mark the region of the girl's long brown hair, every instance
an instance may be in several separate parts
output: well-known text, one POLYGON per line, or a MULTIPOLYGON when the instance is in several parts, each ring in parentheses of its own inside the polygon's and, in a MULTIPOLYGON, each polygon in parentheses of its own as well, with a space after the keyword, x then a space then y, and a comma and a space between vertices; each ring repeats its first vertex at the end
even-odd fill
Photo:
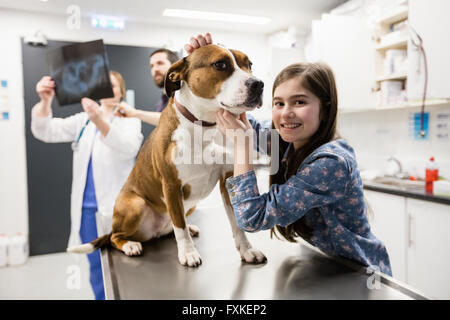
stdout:
MULTIPOLYGON (((318 129, 305 145, 298 150, 290 149, 286 162, 282 161, 283 156, 288 148, 289 144, 280 138, 279 145, 279 170, 274 174, 270 176, 270 185, 275 184, 284 184, 293 174, 294 176, 304 159, 320 146, 333 140, 339 138, 336 131, 337 111, 338 101, 336 85, 334 75, 330 67, 323 63, 297 63, 289 66, 282 70, 275 79, 273 87, 272 98, 277 87, 284 82, 294 78, 298 78, 303 88, 309 91, 319 98, 320 102, 320 124, 318 129)), ((303 217, 286 227, 277 226, 271 229, 271 238, 274 234, 278 239, 277 230, 287 241, 296 242, 295 237, 300 236, 308 241, 312 236, 312 228, 306 224, 304 217, 303 217)), ((275 128, 272 121, 272 129, 275 128)))

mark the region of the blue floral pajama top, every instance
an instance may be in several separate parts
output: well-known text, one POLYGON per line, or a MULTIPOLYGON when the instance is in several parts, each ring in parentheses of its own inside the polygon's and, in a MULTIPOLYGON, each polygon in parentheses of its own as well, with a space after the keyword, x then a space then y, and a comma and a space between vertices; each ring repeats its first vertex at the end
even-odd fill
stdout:
MULTIPOLYGON (((269 192, 264 194, 259 193, 255 174, 253 170, 238 176, 228 178, 226 184, 236 217, 238 226, 245 231, 252 232, 269 229, 277 225, 284 227, 289 225, 305 216, 305 223, 313 229, 313 236, 307 241, 327 254, 347 258, 366 266, 376 267, 385 274, 392 276, 388 253, 383 243, 375 237, 371 230, 366 214, 367 208, 364 200, 362 183, 356 161, 354 150, 343 140, 336 140, 320 146, 304 160, 295 174, 283 185, 271 185, 269 192)), ((263 130, 262 126, 253 119, 248 117, 255 131, 263 130)))

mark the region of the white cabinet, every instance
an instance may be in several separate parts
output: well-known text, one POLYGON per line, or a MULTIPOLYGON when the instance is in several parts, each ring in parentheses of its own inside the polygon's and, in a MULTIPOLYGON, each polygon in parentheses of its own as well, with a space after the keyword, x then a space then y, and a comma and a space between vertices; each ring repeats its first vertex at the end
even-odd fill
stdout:
POLYGON ((450 207, 446 205, 429 202, 408 198, 406 207, 409 218, 409 237, 407 255, 407 282, 412 286, 420 290, 425 294, 438 299, 450 299, 450 251, 449 247, 450 241, 450 207))
MULTIPOLYGON (((450 11, 450 1, 446 0, 409 0, 409 23, 417 32, 421 36, 427 57, 428 65, 428 81, 427 98, 450 98, 450 87, 446 76, 450 74, 450 39, 449 35, 450 27, 450 20, 447 15, 450 11)), ((408 49, 409 62, 407 91, 409 100, 415 100, 422 99, 424 86, 424 64, 417 50, 409 42, 408 49)))
POLYGON ((373 104, 371 93, 372 84, 375 77, 373 65, 374 58, 373 45, 367 23, 363 18, 355 17, 332 15, 323 15, 321 20, 315 20, 312 24, 312 33, 310 53, 307 56, 308 61, 314 62, 321 61, 325 62, 330 65, 335 75, 338 94, 339 109, 353 109, 370 108, 373 104))
POLYGON ((365 190, 364 193, 368 203, 368 207, 372 209, 371 216, 369 214, 369 220, 372 231, 376 237, 384 243, 388 252, 394 279, 406 282, 406 248, 407 231, 405 203, 405 198, 378 192, 365 190))
POLYGON ((394 278, 404 282, 415 288, 428 297, 439 299, 450 299, 450 275, 448 271, 450 267, 450 251, 448 247, 450 243, 450 206, 406 197, 392 195, 380 192, 363 190, 369 206, 372 210, 373 217, 369 220, 372 230, 376 237, 384 243, 388 251, 394 278))

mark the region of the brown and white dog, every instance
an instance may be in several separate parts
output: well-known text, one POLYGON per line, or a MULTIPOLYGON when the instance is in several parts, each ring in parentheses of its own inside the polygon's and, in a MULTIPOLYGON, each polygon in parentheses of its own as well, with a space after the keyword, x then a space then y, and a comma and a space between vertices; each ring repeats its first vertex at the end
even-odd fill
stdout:
POLYGON ((251 62, 244 53, 215 45, 208 45, 195 50, 192 54, 176 62, 167 72, 165 84, 166 94, 171 97, 168 105, 162 113, 159 124, 146 141, 139 153, 134 167, 116 200, 113 215, 112 232, 87 244, 68 248, 67 252, 88 253, 109 244, 129 255, 139 255, 142 250, 142 242, 174 232, 178 248, 178 259, 181 264, 193 267, 201 264, 201 258, 190 236, 197 236, 200 230, 195 226, 186 224, 186 219, 195 209, 197 203, 208 196, 219 181, 222 198, 231 227, 236 246, 242 259, 249 263, 261 263, 266 261, 266 257, 259 250, 253 249, 244 232, 237 227, 235 217, 225 185, 225 179, 233 174, 233 161, 229 164, 224 163, 225 156, 234 150, 224 148, 225 140, 214 124, 216 113, 222 108, 236 114, 254 109, 262 104, 263 82, 251 75, 251 62), (223 161, 198 161, 199 153, 208 154, 223 161), (195 130, 204 130, 203 136, 211 139, 195 139, 195 130), (201 152, 190 154, 193 149, 201 152), (183 154, 183 162, 179 158, 179 154, 183 154))

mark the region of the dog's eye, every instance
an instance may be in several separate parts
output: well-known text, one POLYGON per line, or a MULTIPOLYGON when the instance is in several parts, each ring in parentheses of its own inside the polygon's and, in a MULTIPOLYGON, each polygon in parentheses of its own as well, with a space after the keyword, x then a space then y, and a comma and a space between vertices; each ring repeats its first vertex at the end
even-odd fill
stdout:
POLYGON ((252 66, 253 64, 254 63, 250 62, 248 64, 248 69, 251 70, 252 70, 252 66))
POLYGON ((212 64, 214 68, 215 68, 220 71, 224 71, 228 69, 228 63, 227 65, 226 61, 221 60, 216 62, 215 62, 212 64))

